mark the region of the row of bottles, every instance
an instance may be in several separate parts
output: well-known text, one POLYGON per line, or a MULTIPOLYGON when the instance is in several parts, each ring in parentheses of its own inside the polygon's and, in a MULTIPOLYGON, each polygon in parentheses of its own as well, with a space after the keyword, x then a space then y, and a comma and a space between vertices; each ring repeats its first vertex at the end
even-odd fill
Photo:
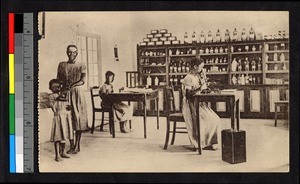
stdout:
POLYGON ((199 51, 201 55, 202 54, 211 54, 216 53, 214 54, 221 53, 226 53, 228 52, 228 48, 226 46, 225 48, 221 47, 217 47, 213 48, 213 47, 208 48, 210 47, 203 48, 201 47, 199 51))
POLYGON ((163 50, 161 51, 155 51, 157 50, 151 51, 152 50, 148 51, 141 51, 141 56, 165 56, 166 55, 164 51, 163 50))
POLYGON ((285 61, 286 58, 285 57, 284 53, 281 53, 279 57, 279 53, 274 52, 276 53, 269 55, 271 54, 266 54, 265 57, 265 61, 285 61))
POLYGON ((180 75, 176 76, 170 76, 169 79, 169 85, 181 85, 183 81, 185 76, 183 75, 180 75))
POLYGON ((179 62, 171 61, 169 69, 169 73, 189 73, 190 71, 190 64, 187 62, 182 61, 180 60, 179 62))
POLYGON ((286 63, 282 63, 284 64, 275 64, 272 66, 273 65, 268 65, 268 63, 265 67, 266 72, 267 71, 271 71, 284 70, 284 71, 288 69, 287 68, 286 63))
POLYGON ((157 66, 165 65, 165 61, 163 60, 153 60, 155 61, 148 59, 150 58, 141 58, 140 61, 140 65, 145 66, 145 65, 148 66, 148 65, 157 66))
POLYGON ((283 79, 271 78, 266 78, 265 83, 268 84, 284 84, 284 83, 283 79))
POLYGON ((252 58, 251 63, 248 58, 247 56, 242 62, 242 60, 241 58, 237 60, 238 59, 234 58, 231 64, 231 71, 235 72, 236 71, 261 71, 262 69, 261 59, 260 56, 256 62, 255 58, 252 58))
POLYGON ((211 67, 204 68, 204 71, 208 73, 211 72, 226 72, 228 70, 227 66, 225 67, 217 66, 213 65, 215 66, 209 66, 211 67))
POLYGON ((146 88, 148 88, 153 85, 157 85, 155 86, 162 85, 166 85, 166 83, 165 79, 160 79, 157 77, 150 77, 150 76, 149 74, 146 80, 146 88))
POLYGON ((268 35, 264 35, 264 39, 266 40, 279 39, 285 39, 289 38, 289 34, 285 32, 287 31, 283 30, 282 31, 278 31, 278 34, 271 35, 273 34, 268 35))
POLYGON ((233 75, 231 81, 232 79, 232 84, 235 85, 245 85, 256 84, 260 84, 261 82, 261 78, 258 76, 251 75, 245 74, 247 75, 241 74, 239 74, 236 78, 236 75, 233 75))
POLYGON ((205 43, 220 42, 239 41, 243 41, 254 40, 256 39, 256 35, 254 30, 255 29, 251 28, 248 33, 245 28, 242 31, 240 35, 239 33, 236 28, 235 28, 233 32, 231 34, 230 31, 228 29, 223 33, 218 29, 216 33, 213 35, 212 31, 209 31, 206 35, 203 30, 201 32, 198 40, 197 37, 198 37, 195 31, 193 33, 189 39, 189 37, 187 32, 185 32, 184 37, 184 44, 195 43, 205 43))
POLYGON ((231 46, 231 48, 230 48, 232 53, 235 52, 251 52, 262 51, 262 45, 251 45, 253 46, 249 45, 244 45, 246 46, 231 46))
POLYGON ((269 43, 271 44, 266 43, 268 44, 265 44, 265 51, 272 51, 283 50, 287 50, 289 49, 289 45, 287 43, 283 43, 277 44, 278 43, 273 44, 269 43))
POLYGON ((227 57, 217 57, 213 58, 205 59, 205 64, 216 64, 223 63, 227 63, 227 57))
POLYGON ((186 49, 187 48, 183 49, 169 49, 169 55, 178 55, 191 54, 196 55, 196 49, 194 48, 190 48, 186 49))

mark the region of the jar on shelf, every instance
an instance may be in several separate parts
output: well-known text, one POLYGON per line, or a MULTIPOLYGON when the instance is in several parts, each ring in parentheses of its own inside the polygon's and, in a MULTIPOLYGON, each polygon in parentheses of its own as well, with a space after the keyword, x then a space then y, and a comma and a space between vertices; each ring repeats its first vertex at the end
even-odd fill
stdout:
POLYGON ((226 54, 228 52, 228 48, 226 46, 224 50, 226 54))
POLYGON ((276 43, 274 46, 274 51, 277 51, 278 49, 278 47, 276 43))
POLYGON ((233 75, 232 78, 232 84, 235 85, 237 84, 237 79, 235 75, 233 75))
POLYGON ((234 51, 234 47, 232 45, 231 47, 231 51, 233 54, 234 51))
POLYGON ((273 61, 278 61, 278 55, 279 54, 275 53, 273 55, 273 61))
POLYGON ((249 50, 249 46, 247 44, 245 47, 245 51, 248 52, 249 50))
POLYGON ((237 70, 237 66, 238 64, 236 60, 236 58, 234 58, 231 64, 231 71, 236 71, 237 70))
POLYGON ((254 44, 252 47, 252 51, 255 52, 256 50, 256 48, 254 44))
POLYGON ((208 54, 209 53, 209 49, 208 46, 205 50, 205 53, 208 54))
POLYGON ((205 43, 205 35, 203 31, 201 31, 199 41, 201 43, 205 43))
POLYGON ((282 67, 282 70, 285 70, 283 71, 287 70, 287 67, 285 62, 282 67))
POLYGON ((284 53, 281 53, 280 57, 280 61, 285 61, 285 57, 284 53))
POLYGON ((213 47, 211 47, 210 52, 212 54, 214 52, 213 47))
POLYGON ((265 47, 265 51, 269 51, 269 44, 266 44, 265 47))
POLYGON ((285 50, 285 43, 281 43, 280 45, 280 49, 283 50, 285 50))
POLYGON ((221 47, 219 52, 221 53, 225 52, 224 51, 223 47, 221 47))
POLYGON ((216 46, 214 52, 217 53, 219 52, 218 48, 216 46))

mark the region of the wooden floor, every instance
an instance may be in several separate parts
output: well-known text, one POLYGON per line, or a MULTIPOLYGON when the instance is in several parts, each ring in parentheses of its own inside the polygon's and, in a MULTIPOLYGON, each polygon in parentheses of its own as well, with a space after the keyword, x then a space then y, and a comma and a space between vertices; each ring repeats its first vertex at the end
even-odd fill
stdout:
MULTIPOLYGON (((83 134, 81 151, 76 155, 71 155, 71 159, 66 159, 62 162, 58 163, 54 161, 54 149, 53 144, 46 140, 50 135, 47 129, 49 125, 45 123, 40 123, 40 136, 42 136, 40 145, 39 166, 40 172, 289 172, 289 128, 286 120, 279 120, 277 127, 274 127, 274 120, 262 120, 242 119, 240 125, 241 129, 246 131, 247 162, 233 165, 224 162, 221 158, 221 150, 215 151, 208 151, 204 150, 202 156, 188 149, 191 145, 186 134, 178 134, 175 141, 175 145, 170 146, 168 150, 163 150, 163 146, 165 137, 165 118, 160 118, 161 126, 159 130, 156 129, 156 122, 154 117, 149 118, 147 129, 148 131, 148 139, 143 138, 143 122, 141 117, 134 117, 133 122, 133 132, 129 134, 120 134, 118 125, 116 128, 116 138, 113 139, 105 126, 106 132, 100 132, 98 127, 94 134, 86 133, 83 134)), ((222 129, 227 129, 230 125, 230 119, 222 119, 222 129)))

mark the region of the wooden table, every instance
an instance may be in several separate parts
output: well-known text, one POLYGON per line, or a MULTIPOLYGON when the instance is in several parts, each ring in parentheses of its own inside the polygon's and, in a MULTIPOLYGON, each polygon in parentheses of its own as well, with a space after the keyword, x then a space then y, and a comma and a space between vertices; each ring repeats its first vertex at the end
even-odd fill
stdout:
MULTIPOLYGON (((123 101, 128 101, 130 105, 130 101, 141 102, 143 103, 144 116, 143 114, 144 122, 144 138, 147 138, 146 126, 147 116, 147 111, 146 104, 147 106, 147 101, 155 100, 157 111, 157 129, 159 129, 159 110, 158 106, 159 94, 159 90, 151 90, 153 91, 145 92, 125 92, 113 93, 107 94, 107 98, 110 99, 110 105, 112 110, 113 103, 123 101)), ((112 135, 114 139, 115 137, 115 133, 114 116, 112 111, 110 114, 110 122, 112 130, 112 135)))
MULTIPOLYGON (((239 125, 240 114, 239 107, 239 99, 234 96, 236 95, 232 94, 224 94, 214 93, 211 93, 207 94, 197 94, 193 96, 194 100, 195 100, 196 106, 197 118, 199 123, 197 123, 198 139, 198 146, 199 154, 201 155, 202 150, 201 149, 201 143, 200 128, 200 124, 199 105, 200 102, 225 102, 230 104, 230 111, 231 123, 231 127, 234 127, 235 117, 237 122, 238 127, 239 125)), ((239 129, 239 127, 236 128, 239 129)))

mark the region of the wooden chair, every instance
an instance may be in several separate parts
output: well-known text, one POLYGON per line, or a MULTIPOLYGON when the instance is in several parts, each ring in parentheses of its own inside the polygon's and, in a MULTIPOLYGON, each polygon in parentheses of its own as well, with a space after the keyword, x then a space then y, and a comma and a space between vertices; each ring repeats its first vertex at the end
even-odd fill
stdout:
MULTIPOLYGON (((90 92, 92 104, 92 111, 93 115, 92 118, 92 122, 91 133, 93 133, 95 128, 96 113, 98 112, 102 113, 101 123, 100 127, 100 131, 103 131, 104 121, 105 120, 107 120, 109 122, 109 118, 105 118, 105 113, 110 113, 111 109, 109 108, 102 108, 99 100, 99 107, 96 107, 95 104, 95 98, 99 98, 100 100, 99 90, 99 86, 95 86, 90 88, 90 92)), ((111 134, 111 128, 109 123, 108 123, 105 124, 109 124, 109 129, 111 134)))
POLYGON ((171 143, 171 145, 173 145, 175 141, 175 137, 176 133, 187 133, 187 131, 181 131, 187 128, 185 127, 187 126, 177 126, 177 122, 185 122, 182 112, 182 95, 181 88, 179 88, 180 109, 179 111, 176 111, 175 104, 174 91, 174 87, 172 86, 167 86, 164 91, 164 99, 166 111, 166 120, 167 124, 166 131, 166 137, 165 142, 164 149, 167 149, 168 148, 169 140, 169 134, 172 133, 173 133, 171 143), (173 123, 173 128, 172 132, 170 129, 170 125, 172 121, 173 123))

